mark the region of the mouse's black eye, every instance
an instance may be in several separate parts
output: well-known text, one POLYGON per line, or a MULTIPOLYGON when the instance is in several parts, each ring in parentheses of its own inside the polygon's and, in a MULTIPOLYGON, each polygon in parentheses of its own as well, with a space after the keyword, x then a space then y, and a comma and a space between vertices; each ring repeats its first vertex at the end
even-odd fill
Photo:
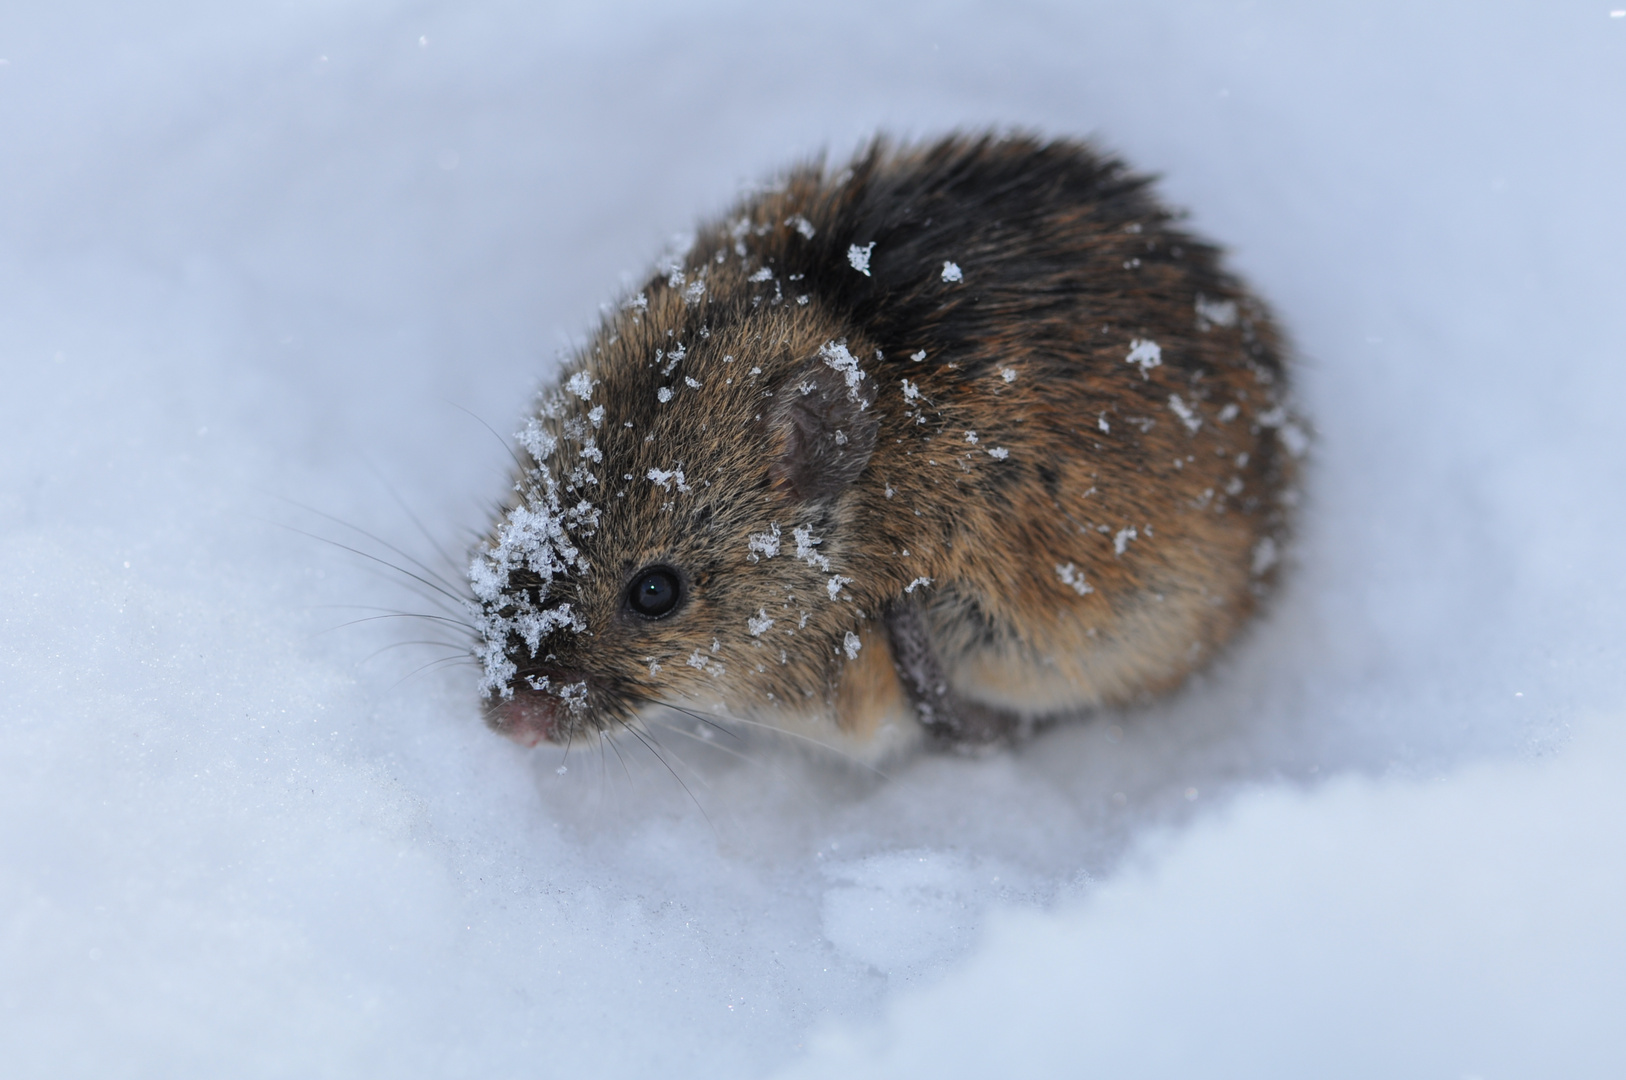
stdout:
POLYGON ((676 609, 682 598, 682 586, 677 573, 670 568, 657 566, 644 569, 635 576, 629 590, 628 601, 633 611, 646 618, 657 619, 667 616, 676 609))

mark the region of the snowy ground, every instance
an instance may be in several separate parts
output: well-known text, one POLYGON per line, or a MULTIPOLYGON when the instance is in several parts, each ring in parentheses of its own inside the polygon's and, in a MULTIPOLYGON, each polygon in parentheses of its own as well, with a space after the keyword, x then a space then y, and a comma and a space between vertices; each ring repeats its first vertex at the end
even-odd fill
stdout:
POLYGON ((1598 1077, 1626 1075, 1626 442, 1619 437, 1626 394, 1626 20, 1603 3, 1119 4, 690 4, 668 9, 483 3, 11 4, 0 23, 0 1036, 9 1076, 1129 1075, 1598 1077), (426 559, 432 549, 391 492, 446 546, 463 546, 502 487, 506 451, 469 413, 514 431, 531 390, 631 271, 744 183, 824 144, 843 152, 876 127, 917 134, 988 122, 1095 135, 1150 170, 1276 305, 1300 347, 1302 396, 1319 435, 1297 574, 1270 618, 1225 663, 1171 702, 1069 726, 989 761, 924 757, 881 781, 770 743, 724 748, 671 732, 687 791, 646 754, 576 759, 520 751, 479 728, 470 671, 431 669, 412 632, 332 606, 413 603, 386 572, 283 527, 357 539, 286 499, 336 515, 426 559))

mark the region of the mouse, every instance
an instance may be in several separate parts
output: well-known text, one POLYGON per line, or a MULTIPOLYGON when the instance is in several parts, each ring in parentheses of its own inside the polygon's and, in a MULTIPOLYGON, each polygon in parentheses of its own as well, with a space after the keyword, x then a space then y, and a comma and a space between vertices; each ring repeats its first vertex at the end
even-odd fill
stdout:
POLYGON ((469 563, 481 697, 489 726, 523 744, 585 745, 639 724, 661 707, 770 726, 872 762, 923 744, 972 751, 1013 743, 1052 719, 1152 699, 1210 663, 1258 611, 1281 575, 1309 430, 1291 403, 1285 340, 1266 305, 1154 193, 1151 179, 1085 141, 1021 133, 961 132, 913 143, 876 136, 843 165, 810 159, 743 197, 620 299, 541 393, 517 438, 515 482, 469 563))

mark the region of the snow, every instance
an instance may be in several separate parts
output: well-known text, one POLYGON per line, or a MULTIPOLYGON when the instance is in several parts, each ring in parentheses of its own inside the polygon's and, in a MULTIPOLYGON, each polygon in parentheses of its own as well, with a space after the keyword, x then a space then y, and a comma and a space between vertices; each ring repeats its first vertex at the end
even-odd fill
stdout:
POLYGON ((866 374, 859 365, 859 361, 848 349, 844 341, 829 341, 820 347, 818 354, 825 364, 843 375, 850 399, 859 401, 859 384, 866 378, 866 374))
MULTIPOLYGON (((1626 897, 1626 836, 1598 819, 1626 814, 1626 745, 1617 715, 1589 727, 1564 756, 1538 763, 1478 763, 1445 782, 1384 782, 1346 776, 1313 793, 1283 788, 1252 794, 1158 848, 1059 913, 1001 910, 973 959, 939 983, 898 994, 878 1024, 820 1032, 812 1059, 784 1072, 790 1077, 1033 1076, 1107 1075, 1154 1076, 1605 1076, 1619 1073, 1619 1004, 1626 992, 1626 940, 1615 932, 1626 897)), ((933 850, 911 865, 905 852, 841 870, 844 887, 826 892, 826 932, 881 971, 893 971, 951 937, 964 912, 945 899, 968 892, 967 871, 933 850)))
POLYGON ((1195 302, 1198 330, 1205 332, 1215 327, 1229 327, 1235 325, 1239 314, 1236 302, 1231 300, 1215 300, 1199 294, 1195 302))
POLYGON ((1095 590, 1088 584, 1084 572, 1073 563, 1069 562, 1065 564, 1056 564, 1055 569, 1058 579, 1080 596, 1087 595, 1095 590))
MULTIPOLYGON (((1201 427, 1202 421, 1193 408, 1189 405, 1178 395, 1171 395, 1168 401, 1169 408, 1173 411, 1184 426, 1193 434, 1201 427)), ((1304 444, 1300 444, 1300 454, 1305 448, 1304 444)))
POLYGON ((772 523, 768 533, 749 534, 748 539, 749 553, 772 559, 779 554, 781 530, 777 523, 772 523))
MULTIPOLYGON (((671 491, 675 482, 677 492, 686 493, 692 490, 687 484, 683 469, 677 467, 667 470, 651 467, 646 474, 646 478, 664 491, 671 491)), ((755 537, 750 538, 754 541, 755 537)))
POLYGON ((1155 342, 1150 339, 1136 339, 1131 341, 1130 351, 1126 357, 1126 362, 1138 365, 1144 378, 1149 378, 1150 369, 1161 364, 1161 347, 1155 342))
POLYGON ((575 394, 585 401, 591 399, 594 380, 586 371, 576 373, 568 378, 565 383, 566 389, 575 394))
POLYGON ((851 267, 866 276, 871 276, 870 261, 876 242, 872 241, 864 245, 853 244, 849 246, 847 254, 848 260, 851 267))
MULTIPOLYGON (((1375 4, 827 5, 817 18, 743 2, 683 8, 366 2, 353 5, 23 5, 0 35, 0 959, 0 1040, 13 1076, 1132 1075, 1602 1077, 1626 1072, 1626 850, 1626 586, 1619 568, 1626 458, 1615 417, 1622 396, 1626 21, 1593 4, 1375 4), (671 770, 639 745, 523 751, 480 727, 479 666, 432 644, 438 592, 308 534, 456 583, 511 481, 509 433, 523 427, 537 385, 674 236, 780 166, 829 145, 836 162, 873 128, 928 134, 959 122, 1095 134, 1148 172, 1276 306, 1299 354, 1298 392, 1308 420, 1304 522, 1265 620, 1215 668, 1174 698, 1057 727, 1012 754, 918 757, 873 773, 793 738, 737 737, 677 715, 659 733, 671 770), (819 68, 817 83, 783 77, 798 56, 819 68)), ((564 551, 541 519, 488 566, 564 551)))

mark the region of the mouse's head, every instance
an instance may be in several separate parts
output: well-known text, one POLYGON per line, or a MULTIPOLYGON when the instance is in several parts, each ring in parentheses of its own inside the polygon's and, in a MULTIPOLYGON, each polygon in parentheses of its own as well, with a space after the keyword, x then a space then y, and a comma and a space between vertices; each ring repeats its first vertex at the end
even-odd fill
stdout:
POLYGON ((767 303, 740 270, 714 272, 702 290, 679 269, 651 284, 611 316, 518 437, 525 451, 513 496, 470 565, 489 723, 525 744, 592 739, 654 703, 738 713, 824 707, 839 664, 855 656, 867 600, 853 568, 853 481, 862 473, 875 443, 874 384, 862 367, 874 350, 813 304, 767 303))

